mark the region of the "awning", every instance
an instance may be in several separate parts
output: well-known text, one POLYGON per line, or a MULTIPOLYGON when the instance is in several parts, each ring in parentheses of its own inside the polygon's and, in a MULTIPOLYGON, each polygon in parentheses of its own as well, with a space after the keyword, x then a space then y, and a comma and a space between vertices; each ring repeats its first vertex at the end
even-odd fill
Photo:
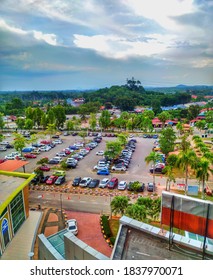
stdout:
POLYGON ((28 161, 18 160, 6 160, 6 161, 0 164, 0 170, 7 171, 15 171, 20 168, 24 166, 29 163, 28 161))

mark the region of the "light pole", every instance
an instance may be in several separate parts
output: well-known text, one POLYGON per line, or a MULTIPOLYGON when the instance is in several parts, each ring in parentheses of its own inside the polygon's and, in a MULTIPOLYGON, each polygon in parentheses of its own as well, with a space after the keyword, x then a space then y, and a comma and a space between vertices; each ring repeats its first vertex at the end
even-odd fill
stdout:
POLYGON ((42 196, 43 195, 39 195, 38 198, 40 201, 38 205, 38 209, 41 210, 42 210, 41 202, 42 196))
POLYGON ((60 204, 61 216, 62 218, 62 192, 60 195, 60 204))

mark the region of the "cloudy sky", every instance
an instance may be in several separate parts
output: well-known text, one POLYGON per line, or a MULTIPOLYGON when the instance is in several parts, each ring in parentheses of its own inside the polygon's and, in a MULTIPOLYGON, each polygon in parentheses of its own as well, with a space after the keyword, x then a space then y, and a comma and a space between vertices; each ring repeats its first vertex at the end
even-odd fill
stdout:
POLYGON ((213 85, 213 0, 82 0, 0 0, 0 90, 24 90, 85 89, 105 87, 125 84, 127 78, 135 77, 145 86, 173 86, 179 84, 185 84, 189 85, 200 84, 213 85))

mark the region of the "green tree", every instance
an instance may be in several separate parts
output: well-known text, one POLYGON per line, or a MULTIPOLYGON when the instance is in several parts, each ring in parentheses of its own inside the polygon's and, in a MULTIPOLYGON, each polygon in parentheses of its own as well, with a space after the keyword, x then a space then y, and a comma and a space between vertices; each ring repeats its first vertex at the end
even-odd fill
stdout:
POLYGON ((185 174, 185 194, 187 194, 188 183, 189 173, 190 169, 191 169, 195 168, 196 164, 196 163, 198 159, 195 153, 192 149, 188 149, 187 151, 181 151, 178 155, 177 164, 176 164, 178 168, 181 168, 185 174))
POLYGON ((60 105, 58 105, 54 107, 53 110, 55 118, 55 123, 57 128, 59 129, 59 128, 64 126, 64 122, 66 121, 66 116, 64 107, 60 105))
POLYGON ((129 200, 130 200, 128 197, 124 196, 118 196, 114 197, 110 204, 112 213, 114 213, 116 216, 119 212, 120 213, 122 217, 123 216, 129 204, 129 200))
POLYGON ((195 126, 199 129, 197 130, 201 130, 200 131, 205 129, 206 123, 206 121, 204 120, 199 120, 201 121, 197 121, 195 124, 195 126))
POLYGON ((111 116, 109 112, 110 111, 105 110, 104 111, 103 110, 99 119, 99 123, 101 128, 105 130, 105 129, 109 128, 111 122, 110 118, 111 116))
POLYGON ((3 115, 4 114, 0 113, 0 129, 3 129, 5 124, 3 119, 3 115))
POLYGON ((47 115, 45 114, 43 114, 41 118, 41 123, 40 123, 43 129, 45 130, 47 126, 48 122, 47 115))
POLYGON ((27 142, 28 143, 27 139, 21 134, 17 133, 14 133, 14 138, 15 136, 13 143, 15 150, 21 154, 22 154, 22 150, 25 146, 27 142))
POLYGON ((90 116, 89 122, 90 128, 91 130, 95 130, 97 124, 96 115, 97 114, 91 113, 90 116))
POLYGON ((82 137, 84 145, 85 145, 85 139, 87 135, 87 132, 85 131, 81 131, 77 134, 81 137, 82 137))
POLYGON ((204 200, 204 195, 205 185, 206 181, 208 181, 210 175, 213 174, 213 169, 211 168, 212 164, 208 159, 204 158, 200 158, 197 163, 196 170, 196 176, 202 184, 202 197, 204 200))
POLYGON ((105 155, 109 157, 110 158, 114 158, 118 157, 120 153, 122 150, 122 145, 120 141, 107 141, 106 144, 106 148, 105 155))
POLYGON ((24 129, 25 123, 25 119, 21 117, 19 118, 17 118, 16 123, 18 129, 24 129))
POLYGON ((50 136, 50 140, 51 138, 56 132, 56 128, 55 124, 49 124, 48 123, 47 128, 44 133, 47 134, 51 135, 50 136))
POLYGON ((127 144, 127 138, 128 138, 127 134, 121 133, 117 135, 117 138, 118 140, 121 144, 123 146, 127 144))
POLYGON ((179 135, 180 136, 183 132, 183 124, 180 122, 178 122, 176 126, 177 131, 178 129, 179 135))
POLYGON ((145 156, 145 161, 147 164, 152 163, 153 163, 153 182, 155 185, 155 174, 154 170, 156 163, 160 161, 161 162, 162 162, 162 158, 160 154, 156 152, 152 151, 146 158, 145 156))
POLYGON ((136 204, 129 205, 126 209, 125 215, 130 217, 139 221, 146 221, 147 214, 146 210, 147 211, 146 207, 144 205, 140 205, 136 203, 136 204))
POLYGON ((154 99, 152 102, 152 110, 154 113, 156 115, 162 112, 160 101, 158 99, 154 99))
POLYGON ((170 114, 166 111, 161 112, 159 115, 158 113, 158 118, 162 123, 162 128, 164 128, 165 124, 166 121, 170 119, 170 114))
POLYGON ((27 119, 25 120, 25 124, 24 128, 28 130, 31 130, 33 127, 33 120, 31 119, 27 119))
POLYGON ((163 153, 167 156, 169 152, 174 151, 175 142, 176 138, 176 135, 172 127, 167 127, 162 130, 159 140, 160 147, 162 152, 163 153))
POLYGON ((76 128, 75 127, 74 121, 70 120, 68 120, 66 124, 68 132, 72 131, 76 128))
POLYGON ((47 114, 47 124, 54 124, 55 122, 55 115, 53 109, 50 109, 47 114))

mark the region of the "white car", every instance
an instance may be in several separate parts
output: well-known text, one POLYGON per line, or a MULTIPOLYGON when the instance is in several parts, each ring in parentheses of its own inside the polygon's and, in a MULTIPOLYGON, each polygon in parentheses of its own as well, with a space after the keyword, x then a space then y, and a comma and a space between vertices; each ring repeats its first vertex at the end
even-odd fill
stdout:
POLYGON ((51 150, 51 147, 47 145, 47 146, 40 147, 39 150, 42 151, 47 151, 51 150))
POLYGON ((115 166, 112 166, 111 170, 116 171, 126 171, 126 167, 124 166, 119 166, 113 165, 115 166))
POLYGON ((106 187, 110 180, 111 179, 105 178, 103 178, 100 182, 99 187, 101 188, 105 188, 106 187))
POLYGON ((56 153, 56 156, 62 157, 66 157, 68 155, 66 153, 62 151, 63 152, 60 152, 56 153))
POLYGON ((93 170, 97 170, 108 169, 109 168, 109 164, 97 164, 99 165, 95 165, 93 168, 93 170))
POLYGON ((6 151, 8 149, 4 146, 2 146, 1 148, 0 146, 0 151, 6 151))
POLYGON ((79 234, 78 233, 77 221, 74 219, 69 219, 71 220, 67 220, 67 230, 75 235, 79 234))
POLYGON ((125 181, 120 181, 118 185, 118 190, 125 190, 127 187, 127 182, 125 181))
POLYGON ((57 145, 58 144, 62 144, 64 142, 60 139, 54 139, 56 140, 52 141, 52 143, 57 145))
POLYGON ((103 156, 104 155, 104 151, 102 150, 101 151, 97 151, 96 154, 96 155, 103 156))
POLYGON ((59 162, 60 162, 64 159, 61 157, 58 156, 51 158, 55 160, 59 162))
POLYGON ((87 187, 90 182, 91 182, 92 178, 90 177, 86 177, 82 178, 82 179, 79 184, 79 186, 83 187, 87 187))

